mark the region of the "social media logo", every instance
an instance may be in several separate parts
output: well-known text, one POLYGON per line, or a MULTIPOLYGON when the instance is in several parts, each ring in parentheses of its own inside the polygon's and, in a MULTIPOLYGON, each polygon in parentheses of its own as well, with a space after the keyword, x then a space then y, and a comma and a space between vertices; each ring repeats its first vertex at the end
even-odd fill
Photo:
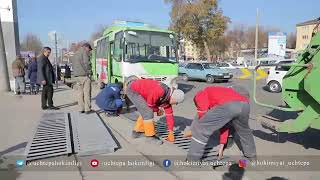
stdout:
POLYGON ((19 168, 23 167, 24 163, 24 160, 17 160, 16 163, 16 167, 20 167, 19 168))
POLYGON ((248 160, 243 159, 239 160, 238 164, 240 168, 245 168, 247 165, 247 161, 248 160))
POLYGON ((171 161, 167 159, 163 161, 163 166, 166 167, 170 167, 171 163, 171 161))
POLYGON ((93 159, 93 161, 92 159, 90 163, 93 168, 94 166, 94 168, 99 166, 99 161, 95 159, 93 159))

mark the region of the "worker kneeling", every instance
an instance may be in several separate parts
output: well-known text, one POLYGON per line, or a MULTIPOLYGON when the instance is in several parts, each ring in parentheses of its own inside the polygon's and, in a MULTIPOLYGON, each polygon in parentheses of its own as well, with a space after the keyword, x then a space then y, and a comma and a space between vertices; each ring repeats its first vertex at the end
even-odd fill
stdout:
POLYGON ((121 84, 117 83, 108 83, 110 84, 106 84, 102 90, 96 97, 96 103, 99 108, 106 112, 108 116, 118 116, 118 114, 122 107, 122 101, 120 95, 121 87, 122 89, 121 84))
POLYGON ((162 107, 164 109, 166 116, 167 127, 169 132, 167 139, 168 141, 173 142, 174 140, 173 127, 174 129, 174 120, 172 106, 182 102, 184 98, 184 92, 178 89, 171 89, 166 85, 162 83, 155 80, 141 79, 137 79, 139 80, 134 80, 128 83, 126 93, 128 97, 138 110, 140 114, 136 122, 134 129, 132 133, 133 138, 138 138, 144 133, 150 143, 162 144, 162 142, 156 135, 154 124, 154 112, 157 112, 157 116, 161 116, 163 113, 162 107))
MULTIPOLYGON (((191 126, 192 136, 190 148, 187 155, 187 160, 194 161, 201 161, 205 147, 208 143, 209 138, 215 131, 220 130, 220 143, 225 144, 228 134, 228 130, 224 128, 227 123, 233 126, 235 130, 235 133, 239 135, 244 156, 250 159, 256 158, 256 148, 252 132, 248 124, 250 109, 249 98, 243 95, 244 94, 232 88, 213 86, 204 89, 197 93, 194 99, 194 102, 197 108, 199 120, 194 120, 191 126)), ((222 153, 220 148, 219 154, 222 153)))

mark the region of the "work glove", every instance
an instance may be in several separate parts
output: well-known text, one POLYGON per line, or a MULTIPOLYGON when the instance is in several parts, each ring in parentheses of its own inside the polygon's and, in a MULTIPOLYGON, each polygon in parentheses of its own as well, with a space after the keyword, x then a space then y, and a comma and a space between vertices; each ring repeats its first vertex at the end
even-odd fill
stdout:
POLYGON ((192 135, 192 131, 190 130, 185 130, 183 133, 183 137, 191 137, 192 135))
POLYGON ((169 131, 168 136, 166 140, 170 142, 174 142, 175 141, 174 132, 173 131, 169 131))
POLYGON ((163 109, 159 108, 158 113, 157 111, 157 116, 162 116, 164 113, 163 109))
POLYGON ((191 137, 192 136, 192 132, 190 126, 187 126, 183 132, 183 137, 191 137))
POLYGON ((224 144, 220 144, 220 145, 218 153, 218 160, 221 160, 223 157, 224 144))

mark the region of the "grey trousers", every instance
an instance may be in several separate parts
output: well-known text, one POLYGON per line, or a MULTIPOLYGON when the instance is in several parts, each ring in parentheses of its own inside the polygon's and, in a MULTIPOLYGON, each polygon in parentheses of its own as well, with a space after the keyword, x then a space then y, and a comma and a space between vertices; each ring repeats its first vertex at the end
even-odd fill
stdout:
POLYGON ((144 120, 149 120, 154 118, 154 114, 153 109, 147 106, 147 102, 145 100, 141 95, 136 92, 132 90, 131 89, 130 85, 128 85, 128 87, 126 91, 126 93, 131 102, 134 104, 138 111, 140 113, 144 120))
POLYGON ((252 158, 256 157, 256 149, 254 140, 253 135, 248 123, 250 111, 250 106, 248 103, 240 102, 232 102, 214 108, 209 110, 200 120, 194 120, 191 126, 192 136, 190 148, 187 155, 187 159, 193 161, 200 161, 204 153, 205 146, 206 146, 210 137, 213 133, 221 128, 228 123, 234 127, 235 131, 235 135, 239 136, 242 149, 243 153, 245 157, 252 158))
POLYGON ((25 79, 22 75, 21 77, 15 77, 15 92, 17 93, 19 92, 24 93, 25 91, 25 85, 26 87, 25 83, 25 79))

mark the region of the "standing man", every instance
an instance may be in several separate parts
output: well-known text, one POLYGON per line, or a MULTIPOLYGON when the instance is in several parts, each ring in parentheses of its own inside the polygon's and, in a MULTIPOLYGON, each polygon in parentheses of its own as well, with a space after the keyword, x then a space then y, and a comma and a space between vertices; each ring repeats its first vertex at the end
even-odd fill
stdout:
POLYGON ((171 89, 166 85, 162 83, 155 80, 143 79, 137 79, 139 80, 134 80, 128 83, 126 90, 126 94, 131 101, 136 107, 140 114, 136 122, 134 129, 132 133, 133 138, 136 138, 143 134, 146 136, 148 141, 152 143, 159 144, 163 143, 156 135, 154 124, 154 112, 156 112, 158 116, 161 116, 163 113, 162 107, 166 115, 166 120, 169 133, 168 134, 167 140, 173 143, 175 139, 173 131, 174 127, 174 119, 172 106, 182 102, 184 99, 184 92, 178 89, 171 89))
POLYGON ((15 79, 15 94, 17 95, 24 94, 25 92, 25 64, 24 60, 21 56, 17 56, 16 60, 12 63, 12 69, 13 75, 15 79))
POLYGON ((76 82, 77 83, 75 88, 77 93, 79 110, 81 113, 85 113, 88 114, 92 112, 91 107, 91 75, 92 77, 91 63, 90 58, 92 49, 89 43, 84 43, 82 46, 76 53, 73 57, 72 62, 73 69, 76 82))
POLYGON ((51 52, 51 48, 47 47, 43 47, 42 54, 38 57, 37 64, 37 83, 43 86, 41 98, 42 108, 43 110, 47 109, 56 110, 60 109, 54 106, 53 105, 53 95, 54 91, 53 89, 53 85, 55 81, 55 76, 53 67, 49 59, 47 58, 50 56, 51 52))
POLYGON ((249 126, 248 123, 250 111, 249 99, 242 93, 237 92, 235 89, 227 87, 212 86, 204 89, 196 94, 194 101, 198 112, 199 120, 194 120, 191 126, 192 136, 190 148, 187 155, 187 160, 200 161, 204 153, 205 146, 208 144, 209 137, 216 131, 222 128, 220 132, 222 137, 226 135, 225 139, 220 137, 220 143, 224 144, 229 130, 223 128, 228 122, 235 128, 235 133, 239 136, 244 156, 250 159, 256 159, 256 149, 252 131, 249 126))

